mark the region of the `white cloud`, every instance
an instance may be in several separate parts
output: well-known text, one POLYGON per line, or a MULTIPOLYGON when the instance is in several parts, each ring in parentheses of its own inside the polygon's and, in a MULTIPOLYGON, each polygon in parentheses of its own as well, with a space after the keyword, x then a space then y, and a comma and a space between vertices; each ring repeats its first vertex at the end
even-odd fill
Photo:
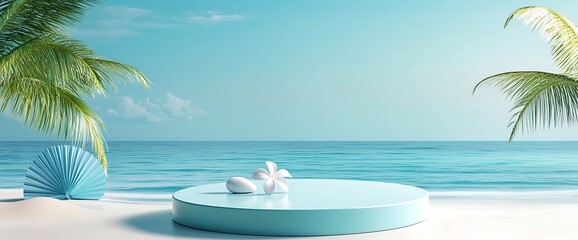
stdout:
POLYGON ((155 29, 180 27, 192 24, 207 25, 224 22, 244 20, 245 16, 238 14, 224 14, 217 11, 207 11, 201 14, 196 14, 191 11, 186 11, 170 16, 164 16, 150 10, 142 8, 123 6, 109 6, 96 10, 95 15, 96 20, 89 20, 79 27, 69 29, 69 33, 74 36, 93 37, 118 37, 139 35, 145 29, 155 29))
POLYGON ((119 98, 115 108, 111 108, 106 111, 110 114, 114 116, 135 119, 143 119, 147 121, 156 123, 171 119, 192 120, 194 116, 204 115, 205 111, 201 108, 198 108, 191 106, 190 100, 180 98, 168 92, 167 91, 165 98, 161 99, 152 100, 148 98, 143 101, 136 101, 129 97, 125 96, 119 98))
POLYGON ((167 115, 174 118, 192 119, 196 115, 204 115, 205 113, 203 109, 191 107, 190 100, 187 100, 179 98, 170 93, 167 93, 165 101, 162 103, 162 107, 167 115))
POLYGON ((193 13, 189 11, 190 12, 186 12, 187 17, 186 18, 186 19, 188 23, 199 24, 212 24, 221 22, 234 21, 238 21, 242 20, 246 17, 245 16, 238 14, 225 14, 215 11, 208 11, 204 14, 199 15, 193 13))
POLYGON ((151 12, 150 10, 141 8, 122 6, 110 6, 103 8, 103 12, 109 15, 117 16, 121 18, 134 18, 150 14, 151 12))
POLYGON ((167 18, 161 16, 157 16, 151 11, 147 9, 121 6, 111 6, 103 9, 103 15, 107 17, 96 20, 96 25, 103 28, 124 29, 133 29, 156 28, 165 28, 174 26, 174 23, 169 23, 167 18))
POLYGON ((99 29, 101 28, 87 29, 80 29, 74 28, 67 31, 73 36, 99 37, 101 36, 112 37, 117 37, 132 36, 137 35, 140 33, 137 31, 129 29, 115 28, 105 28, 99 29))

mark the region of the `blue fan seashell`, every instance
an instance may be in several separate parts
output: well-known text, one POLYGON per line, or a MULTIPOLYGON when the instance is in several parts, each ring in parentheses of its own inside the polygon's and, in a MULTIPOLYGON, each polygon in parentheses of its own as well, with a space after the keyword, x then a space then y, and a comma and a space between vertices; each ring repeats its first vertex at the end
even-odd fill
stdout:
POLYGON ((24 186, 24 199, 36 197, 49 197, 59 199, 85 199, 96 200, 102 198, 105 192, 106 178, 104 169, 100 162, 90 153, 78 147, 67 145, 61 145, 48 148, 38 155, 29 168, 26 175, 24 186))

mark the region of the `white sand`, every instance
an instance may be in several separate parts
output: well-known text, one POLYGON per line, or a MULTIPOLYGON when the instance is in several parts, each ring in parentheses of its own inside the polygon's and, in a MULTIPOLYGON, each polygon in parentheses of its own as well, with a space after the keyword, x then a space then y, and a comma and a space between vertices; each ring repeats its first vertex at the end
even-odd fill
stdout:
MULTIPOLYGON (((0 239, 213 239, 298 239, 296 238, 278 238, 235 235, 209 232, 183 227, 171 221, 171 204, 136 204, 105 201, 63 201, 46 198, 39 198, 22 201, 22 190, 0 190, 0 239)), ((430 216, 425 222, 399 229, 374 233, 336 236, 297 238, 301 239, 390 239, 403 240, 410 239, 473 240, 522 239, 526 240, 541 239, 574 240, 578 239, 578 199, 570 199, 565 201, 539 200, 457 200, 432 198, 430 209, 430 216)))

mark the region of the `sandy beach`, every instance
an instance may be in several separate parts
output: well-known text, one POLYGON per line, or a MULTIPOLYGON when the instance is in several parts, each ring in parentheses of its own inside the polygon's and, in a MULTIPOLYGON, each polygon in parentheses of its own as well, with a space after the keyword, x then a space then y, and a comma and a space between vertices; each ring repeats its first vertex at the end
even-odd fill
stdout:
POLYGON ((64 201, 47 198, 39 198, 22 200, 22 191, 18 189, 2 189, 0 193, 0 236, 4 239, 400 239, 481 239, 522 239, 526 240, 539 239, 575 239, 578 234, 578 205, 576 201, 549 199, 513 200, 479 199, 471 198, 458 200, 445 197, 432 197, 429 218, 424 222, 404 228, 380 232, 350 235, 292 238, 250 236, 216 233, 188 228, 174 223, 171 219, 171 206, 170 202, 143 204, 107 200, 95 201, 80 201, 76 200, 64 201))

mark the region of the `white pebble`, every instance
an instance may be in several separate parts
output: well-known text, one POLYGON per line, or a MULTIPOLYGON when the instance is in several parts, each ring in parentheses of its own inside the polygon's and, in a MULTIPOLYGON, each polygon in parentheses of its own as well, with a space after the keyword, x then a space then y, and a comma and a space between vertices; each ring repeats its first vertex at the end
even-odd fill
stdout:
POLYGON ((231 192, 236 194, 251 193, 255 191, 256 189, 256 185, 251 181, 245 178, 241 177, 232 177, 227 180, 226 185, 227 190, 231 192))

